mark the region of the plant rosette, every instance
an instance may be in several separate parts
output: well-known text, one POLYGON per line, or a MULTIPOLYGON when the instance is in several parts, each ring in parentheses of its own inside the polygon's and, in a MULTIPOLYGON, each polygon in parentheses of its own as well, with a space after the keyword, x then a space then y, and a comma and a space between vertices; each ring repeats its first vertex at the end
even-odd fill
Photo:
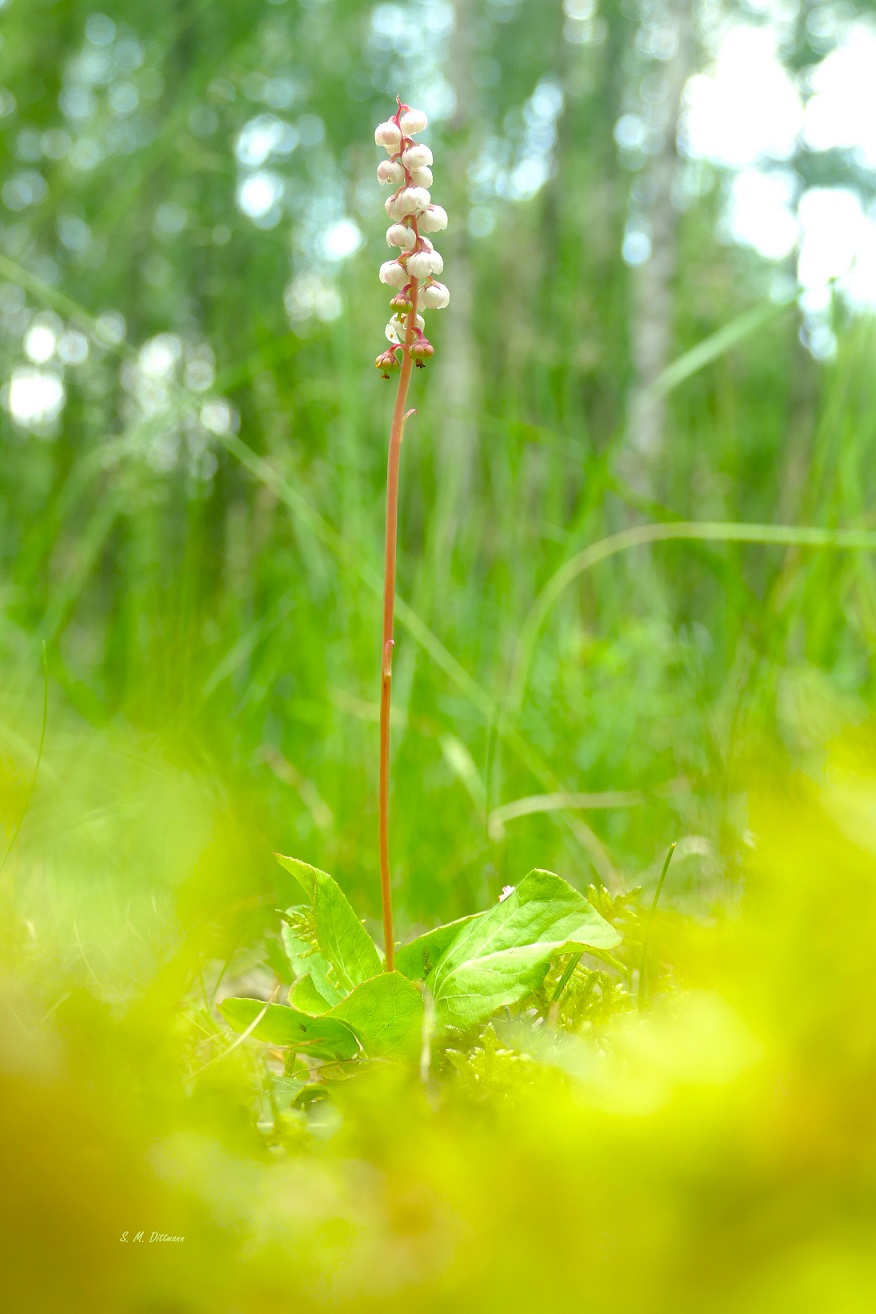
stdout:
POLYGON ((282 866, 299 881, 307 901, 283 913, 282 939, 294 981, 287 1006, 248 998, 227 998, 219 1009, 233 1030, 313 1058, 344 1063, 358 1058, 413 1060, 421 1050, 428 998, 430 1034, 436 1036, 485 1023, 496 1011, 519 1002, 541 986, 553 960, 564 954, 607 953, 620 942, 620 934, 574 887, 553 873, 535 869, 489 910, 437 927, 396 950, 394 971, 383 971, 380 953, 333 877, 297 859, 276 855, 282 866))

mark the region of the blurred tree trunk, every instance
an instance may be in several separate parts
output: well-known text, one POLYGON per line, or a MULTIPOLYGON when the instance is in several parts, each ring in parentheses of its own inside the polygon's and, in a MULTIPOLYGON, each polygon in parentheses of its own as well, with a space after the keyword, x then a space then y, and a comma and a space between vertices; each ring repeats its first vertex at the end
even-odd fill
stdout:
POLYGON ((654 385, 673 356, 675 281, 677 267, 679 214, 675 195, 679 169, 677 137, 685 87, 694 67, 696 49, 693 0, 672 0, 664 18, 671 30, 672 54, 664 65, 661 98, 654 110, 658 140, 650 164, 641 177, 643 204, 642 217, 651 242, 650 257, 640 268, 634 282, 633 312, 630 337, 635 379, 628 415, 628 441, 621 460, 621 473, 634 492, 643 497, 653 497, 666 441, 666 397, 653 392, 654 385))
POLYGON ((556 171, 545 193, 545 229, 540 253, 541 303, 549 313, 538 323, 546 343, 557 337, 569 345, 558 361, 561 370, 567 370, 570 384, 556 420, 573 431, 585 430, 588 449, 598 449, 609 442, 619 426, 625 405, 624 380, 628 362, 627 272, 619 253, 628 209, 631 173, 620 164, 612 133, 626 101, 628 55, 636 26, 625 0, 605 0, 593 21, 602 30, 586 42, 570 42, 561 36, 557 60, 565 104, 557 125, 556 171))
POLYGON ((471 153, 470 132, 473 119, 470 23, 472 6, 464 0, 453 0, 455 20, 450 52, 449 69, 456 98, 456 108, 452 125, 460 143, 451 162, 438 160, 436 200, 441 200, 441 187, 449 187, 453 178, 460 180, 450 196, 453 203, 449 228, 435 243, 443 250, 450 275, 452 332, 443 334, 437 361, 437 392, 448 403, 436 437, 439 499, 435 509, 431 569, 433 586, 440 596, 451 576, 453 551, 462 526, 468 522, 472 497, 473 467, 477 438, 475 417, 479 403, 477 384, 477 345, 474 329, 473 287, 474 277, 465 227, 467 212, 467 179, 471 153))
MULTIPOLYGON (((454 22, 447 72, 456 96, 456 109, 450 125, 458 139, 452 153, 436 154, 433 199, 445 207, 449 217, 447 232, 435 234, 435 245, 443 256, 452 300, 447 311, 428 311, 426 333, 438 324, 435 363, 428 367, 436 421, 434 436, 435 501, 425 514, 422 551, 413 598, 420 615, 435 620, 440 632, 452 641, 454 618, 448 607, 453 594, 453 562, 464 525, 470 538, 477 533, 478 517, 471 514, 474 466, 477 449, 478 378, 477 343, 474 330, 473 286, 474 278, 466 229, 468 206, 468 174, 471 157, 470 127, 473 121, 470 24, 472 7, 463 0, 453 0, 454 22)), ((404 718, 422 653, 410 644, 408 662, 397 664, 394 676, 394 714, 404 718)), ((396 732, 395 752, 399 752, 402 736, 396 732)))

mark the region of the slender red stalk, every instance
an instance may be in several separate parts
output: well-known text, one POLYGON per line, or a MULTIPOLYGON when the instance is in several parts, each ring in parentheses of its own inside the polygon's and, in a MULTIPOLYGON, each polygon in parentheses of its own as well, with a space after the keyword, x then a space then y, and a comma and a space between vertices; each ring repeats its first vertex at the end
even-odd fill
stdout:
POLYGON ((379 794, 379 850, 386 970, 392 972, 394 965, 394 947, 389 845, 389 778, 390 714, 396 569, 399 470, 404 425, 409 413, 405 409, 413 365, 410 349, 416 339, 416 322, 418 285, 415 279, 410 286, 410 309, 407 315, 405 342, 389 442, 386 509, 385 556, 380 724, 379 794))

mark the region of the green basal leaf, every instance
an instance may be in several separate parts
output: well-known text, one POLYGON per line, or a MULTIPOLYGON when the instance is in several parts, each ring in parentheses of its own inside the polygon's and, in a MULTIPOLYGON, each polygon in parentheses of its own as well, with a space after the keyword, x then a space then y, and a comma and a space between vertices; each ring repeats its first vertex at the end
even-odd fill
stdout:
POLYGON ((289 907, 282 915, 281 939, 295 978, 310 978, 323 1003, 320 1008, 306 1011, 322 1011, 343 999, 345 991, 339 986, 336 970, 320 950, 314 911, 310 905, 289 907))
POLYGON ((289 992, 288 999, 289 1003, 292 1007, 307 1013, 319 1016, 324 1014, 331 1008, 334 1001, 330 1001, 325 998, 311 976, 307 975, 302 977, 294 984, 289 992))
POLYGON ((346 1022, 358 1036, 367 1054, 373 1057, 408 1057, 416 1054, 420 1041, 423 1016, 423 1003, 420 993, 412 983, 397 970, 390 973, 384 972, 358 987, 341 1003, 331 1010, 330 1016, 346 1022))
MULTIPOLYGON (((422 1028, 423 1006, 421 995, 414 985, 398 972, 382 973, 357 987, 337 1006, 316 1016, 302 1010, 307 997, 309 978, 303 978, 293 989, 295 1008, 270 1004, 251 1034, 258 1040, 303 1051, 322 1058, 351 1058, 357 1051, 357 1039, 370 1057, 411 1057, 417 1052, 422 1028)), ((246 1030, 266 1007, 256 999, 227 999, 219 1006, 227 1021, 238 1033, 246 1030)), ((317 997, 316 1002, 324 1010, 326 1004, 317 997)))
POLYGON ((382 965, 374 944, 338 885, 331 876, 299 860, 276 854, 277 861, 298 880, 310 900, 313 916, 315 933, 319 949, 334 969, 343 992, 348 992, 379 974, 382 965))
POLYGON ((485 1020, 497 1009, 515 1002, 538 987, 553 955, 568 945, 610 949, 619 942, 620 936, 571 885, 552 873, 536 870, 529 873, 507 899, 459 930, 426 980, 435 1001, 435 1022, 438 1030, 451 1026, 464 1028, 485 1020))
POLYGON ((486 914, 477 913, 440 926, 422 935, 396 951, 395 958, 395 969, 411 980, 424 980, 428 975, 463 927, 486 914))
POLYGON ((341 1019, 330 1017, 314 1017, 292 1008, 274 1004, 264 1005, 261 1001, 247 998, 229 998, 220 1003, 220 1010, 231 1027, 241 1033, 248 1029, 264 1009, 264 1015, 251 1033, 256 1039, 279 1046, 285 1046, 309 1053, 315 1057, 333 1059, 350 1059, 358 1052, 359 1047, 353 1031, 341 1019))

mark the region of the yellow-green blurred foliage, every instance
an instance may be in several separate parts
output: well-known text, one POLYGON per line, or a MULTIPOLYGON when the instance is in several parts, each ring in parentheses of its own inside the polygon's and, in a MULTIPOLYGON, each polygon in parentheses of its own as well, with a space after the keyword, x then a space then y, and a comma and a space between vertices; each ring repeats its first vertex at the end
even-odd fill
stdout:
POLYGON ((28 1314, 295 1310, 400 1311, 614 1310, 870 1314, 876 1304, 876 1133, 876 1017, 872 946, 876 937, 876 780, 867 775, 873 744, 862 734, 810 769, 753 792, 751 854, 737 905, 696 922, 673 913, 671 895, 652 928, 652 992, 644 1014, 622 1011, 604 1032, 554 1035, 497 1022, 460 1069, 423 1084, 415 1072, 375 1064, 306 1112, 290 1107, 256 1043, 217 1047, 208 1009, 174 997, 177 977, 157 968, 144 990, 110 1004, 92 978, 75 977, 50 1000, 34 969, 34 934, 9 932, 2 1016, 2 1117, 5 1147, 0 1216, 6 1308, 28 1314), (152 1232, 185 1236, 184 1242, 150 1242, 152 1232))

